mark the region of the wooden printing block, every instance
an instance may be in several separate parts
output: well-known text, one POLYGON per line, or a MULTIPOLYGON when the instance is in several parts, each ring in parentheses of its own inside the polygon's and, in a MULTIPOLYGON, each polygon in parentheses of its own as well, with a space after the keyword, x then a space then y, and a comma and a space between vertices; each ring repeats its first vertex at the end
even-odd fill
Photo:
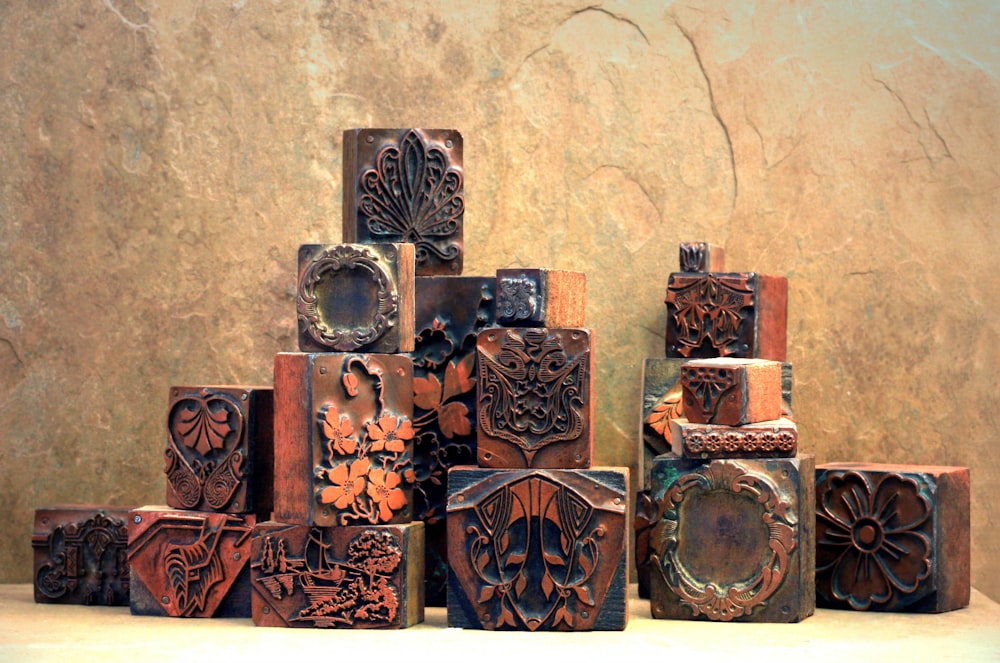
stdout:
POLYGON ((477 447, 479 466, 495 468, 585 468, 591 466, 593 445, 592 353, 590 331, 586 329, 505 328, 485 330, 479 333, 477 342, 478 372, 477 410, 478 416, 477 447))
POLYGON ((298 256, 299 271, 296 301, 299 331, 299 349, 305 352, 351 352, 396 353, 412 351, 414 345, 414 250, 411 244, 339 244, 335 245, 301 245, 298 256))
POLYGON ((269 387, 245 387, 239 386, 205 387, 171 387, 167 420, 168 440, 165 454, 167 483, 166 498, 167 505, 176 508, 234 513, 269 514, 272 508, 273 464, 273 390, 269 387))
POLYGON ((450 276, 429 276, 416 278, 416 345, 412 353, 414 380, 414 464, 417 480, 413 488, 413 519, 425 521, 425 600, 427 606, 445 606, 447 585, 447 545, 444 524, 447 494, 446 479, 449 466, 476 464, 476 340, 478 331, 494 325, 496 279, 492 277, 450 276))
POLYGON ((970 477, 968 468, 954 467, 856 463, 833 463, 820 466, 816 471, 817 539, 817 602, 820 607, 876 611, 943 612, 968 606, 970 595, 970 477))
POLYGON ((786 357, 786 338, 788 283, 786 277, 747 273, 674 273, 669 276, 666 298, 667 313, 665 349, 667 357, 706 358, 725 356, 756 358, 784 361, 786 357))
POLYGON ((586 274, 581 272, 534 268, 498 269, 496 275, 497 285, 496 320, 499 325, 507 327, 580 327, 585 325, 586 287, 586 274))
POLYGON ((637 491, 635 501, 635 508, 633 525, 635 541, 633 550, 637 574, 636 574, 639 598, 650 599, 651 556, 650 543, 650 536, 659 519, 659 505, 651 496, 651 492, 647 487, 637 491))
POLYGON ((346 242, 371 243, 411 243, 415 245, 416 275, 460 275, 463 267, 464 187, 462 135, 457 130, 408 129, 355 129, 345 131, 343 137, 343 237, 346 242))
POLYGON ((782 411, 782 371, 780 362, 756 359, 715 358, 689 361, 681 369, 681 380, 685 418, 692 423, 737 426, 779 419, 782 411))
POLYGON ((679 260, 680 272, 694 273, 701 272, 722 272, 725 268, 725 252, 723 247, 704 242, 682 242, 679 247, 679 260))
POLYGON ((128 532, 127 534, 128 507, 81 505, 60 505, 36 509, 32 540, 34 567, 34 601, 40 603, 122 606, 129 605, 129 568, 127 556, 128 532))
POLYGON ((651 571, 651 609, 653 618, 762 622, 798 622, 815 612, 815 575, 814 456, 804 455, 787 459, 763 459, 695 460, 663 454, 655 459, 651 474, 651 494, 660 516, 649 536, 651 571))
POLYGON ((671 420, 672 453, 678 456, 701 459, 716 458, 751 458, 794 457, 797 453, 797 427, 793 421, 782 419, 739 426, 727 426, 708 424, 695 424, 681 418, 671 420))
POLYGON ((128 523, 128 558, 131 571, 130 606, 132 614, 177 617, 247 617, 251 616, 250 595, 250 537, 257 519, 255 514, 232 514, 171 509, 165 506, 145 506, 130 512, 128 523))
POLYGON ((372 628, 405 628, 424 621, 423 585, 424 524, 420 522, 398 525, 328 527, 321 528, 268 521, 254 528, 252 548, 252 603, 254 624, 259 626, 367 629, 372 628))
POLYGON ((453 627, 500 630, 556 631, 623 630, 627 622, 627 548, 626 501, 629 493, 627 468, 595 468, 588 470, 497 470, 467 467, 449 470, 448 531, 449 555, 448 626, 453 627))
POLYGON ((416 478, 413 462, 413 387, 411 358, 400 355, 321 353, 280 353, 275 356, 275 458, 274 519, 287 523, 319 526, 398 523, 410 522, 412 514, 412 487, 416 478))

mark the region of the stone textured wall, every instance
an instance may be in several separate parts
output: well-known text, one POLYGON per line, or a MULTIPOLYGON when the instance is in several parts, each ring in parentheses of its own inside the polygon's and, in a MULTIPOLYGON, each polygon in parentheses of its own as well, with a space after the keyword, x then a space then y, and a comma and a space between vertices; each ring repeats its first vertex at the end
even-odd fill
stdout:
POLYGON ((641 360, 662 354, 666 275, 677 268, 677 242, 702 239, 725 245, 730 268, 787 274, 791 284, 789 342, 803 447, 821 462, 846 459, 972 466, 973 584, 1000 599, 1000 524, 993 504, 1000 488, 998 393, 1000 155, 1000 8, 990 0, 950 3, 609 2, 602 4, 503 0, 324 2, 91 0, 64 2, 18 0, 0 4, 0 471, 0 582, 30 579, 30 517, 35 506, 65 502, 155 503, 164 501, 163 450, 168 386, 173 384, 270 382, 273 353, 295 349, 294 268, 299 243, 340 240, 340 133, 355 126, 441 126, 465 133, 467 274, 488 274, 504 266, 547 266, 588 272, 588 315, 597 342, 597 460, 605 464, 636 464, 641 360))

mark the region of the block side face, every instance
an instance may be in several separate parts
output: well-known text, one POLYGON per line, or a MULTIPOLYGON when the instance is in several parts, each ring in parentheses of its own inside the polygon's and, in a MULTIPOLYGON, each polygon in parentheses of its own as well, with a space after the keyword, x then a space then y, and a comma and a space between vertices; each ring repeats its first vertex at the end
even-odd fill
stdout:
POLYGON ((651 612, 655 618, 696 619, 717 621, 796 622, 812 614, 811 601, 806 595, 814 589, 802 581, 813 571, 808 549, 811 535, 803 521, 813 518, 812 505, 804 505, 800 459, 751 459, 695 461, 660 455, 653 465, 651 496, 657 501, 656 522, 649 535, 651 612))
POLYGON ((936 567, 934 571, 938 595, 932 612, 942 612, 962 608, 969 604, 971 591, 970 516, 970 473, 968 468, 957 468, 951 471, 937 474, 939 504, 936 515, 936 536, 940 544, 936 567))
POLYGON ((759 275, 759 321, 756 332, 756 357, 783 362, 787 359, 787 319, 788 281, 786 277, 773 275, 759 275))
POLYGON ((643 486, 649 485, 649 473, 654 457, 672 450, 672 441, 670 423, 673 419, 683 416, 682 387, 680 380, 681 368, 687 360, 683 358, 656 358, 646 358, 643 364, 642 385, 642 397, 640 426, 643 443, 642 470, 643 486))
POLYGON ((448 613, 449 625, 498 630, 584 630, 624 628, 626 616, 627 573, 625 561, 627 548, 626 505, 628 490, 628 471, 617 467, 598 470, 493 470, 485 468, 457 468, 450 470, 448 519, 450 571, 448 613))
POLYGON ((256 513, 259 518, 268 518, 273 510, 274 464, 274 388, 255 388, 248 391, 252 411, 256 414, 252 417, 249 432, 253 461, 253 486, 246 504, 246 511, 256 513))
POLYGON ((273 504, 274 518, 283 522, 306 524, 312 521, 311 477, 313 436, 313 426, 310 415, 312 404, 312 370, 313 356, 305 353, 280 353, 275 356, 274 377, 274 483, 273 504))

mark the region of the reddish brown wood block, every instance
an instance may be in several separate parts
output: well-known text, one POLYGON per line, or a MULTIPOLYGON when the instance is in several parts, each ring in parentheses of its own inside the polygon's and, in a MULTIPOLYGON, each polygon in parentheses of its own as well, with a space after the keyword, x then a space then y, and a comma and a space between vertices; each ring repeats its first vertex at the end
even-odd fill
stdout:
POLYGON ((485 330, 479 333, 477 346, 478 366, 478 426, 477 441, 479 466, 495 468, 585 468, 591 465, 593 442, 592 357, 590 332, 586 329, 511 328, 485 330))
POLYGON ((429 276, 416 278, 416 347, 412 353, 414 377, 414 465, 417 479, 413 492, 413 519, 425 521, 426 559, 425 580, 425 600, 427 606, 445 606, 447 585, 447 545, 444 524, 447 494, 447 471, 449 467, 476 464, 476 338, 479 330, 494 326, 496 278, 490 277, 448 276, 429 276))
POLYGON ((417 275, 462 274, 464 247, 463 139, 459 131, 428 129, 354 129, 343 132, 343 237, 346 242, 371 243, 403 242, 415 244, 417 275))
POLYGON ((684 415, 689 422, 694 423, 736 426, 774 420, 782 416, 782 371, 780 362, 756 359, 715 358, 689 361, 682 367, 680 380, 683 392, 684 415))
POLYGON ((128 524, 128 558, 131 571, 130 604, 132 614, 179 617, 250 617, 250 536, 256 521, 256 515, 172 510, 165 506, 145 506, 130 512, 128 524))
POLYGON ((405 628, 424 621, 423 585, 424 524, 420 522, 402 525, 354 526, 318 528, 270 521, 258 525, 254 530, 252 549, 252 600, 254 625, 261 626, 367 629, 372 628, 405 628))
POLYGON ((498 630, 558 631, 623 630, 627 624, 626 501, 629 493, 627 468, 596 468, 588 470, 495 470, 479 468, 453 468, 449 473, 448 521, 449 563, 448 626, 453 627, 498 630))
POLYGON ((831 463, 816 468, 817 600, 820 607, 876 611, 943 612, 968 606, 970 595, 970 477, 968 468, 954 467, 857 463, 831 463))
POLYGON ((633 524, 635 540, 634 549, 634 555, 637 573, 638 597, 649 600, 650 594, 650 579, 652 571, 651 560, 650 537, 660 517, 658 503, 652 499, 650 490, 646 487, 636 492, 635 512, 633 524))
POLYGON ((723 247, 703 242, 685 242, 680 244, 679 253, 680 272, 694 273, 701 272, 722 272, 725 268, 725 252, 723 247))
POLYGON ((667 292, 666 357, 707 358, 723 356, 760 358, 782 361, 786 359, 786 338, 788 283, 786 277, 747 273, 672 273, 669 278, 667 292))
POLYGON ((168 442, 165 454, 167 483, 166 496, 167 505, 176 508, 234 513, 270 513, 272 508, 273 464, 273 390, 268 387, 223 386, 215 387, 171 387, 167 420, 168 442))
POLYGON ((794 422, 784 419, 739 426, 724 426, 709 424, 695 424, 681 418, 671 421, 672 453, 678 456, 701 459, 716 458, 749 458, 794 457, 797 453, 797 428, 794 422))
POLYGON ((411 358, 400 355, 321 353, 278 353, 275 358, 275 461, 274 518, 287 523, 321 526, 410 522, 412 514, 412 487, 416 477, 413 464, 413 386, 411 358))
POLYGON ((128 533, 127 524, 129 507, 79 505, 61 505, 36 509, 32 542, 34 562, 34 600, 38 603, 123 606, 129 604, 129 568, 127 556, 128 533))
POLYGON ((299 275, 296 301, 299 327, 299 349, 305 352, 356 352, 395 353, 412 351, 414 344, 414 253, 412 244, 341 244, 337 245, 301 245, 298 256, 299 275))
POLYGON ((581 272, 532 268, 516 269, 499 269, 496 276, 497 286, 496 321, 500 326, 510 327, 580 327, 585 325, 586 290, 586 275, 581 272))
POLYGON ((790 459, 692 460, 663 454, 655 459, 651 474, 651 498, 657 502, 658 519, 649 536, 651 571, 651 610, 654 618, 765 622, 797 622, 812 614, 815 606, 815 576, 814 457, 801 455, 790 459))

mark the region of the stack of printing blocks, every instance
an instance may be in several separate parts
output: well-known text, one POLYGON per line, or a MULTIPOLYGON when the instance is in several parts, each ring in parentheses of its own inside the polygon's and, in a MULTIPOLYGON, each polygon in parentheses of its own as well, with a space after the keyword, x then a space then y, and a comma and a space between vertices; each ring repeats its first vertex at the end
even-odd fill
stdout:
POLYGON ((722 272, 722 249, 703 243, 681 245, 681 272, 670 275, 667 292, 666 359, 647 359, 644 375, 643 435, 647 445, 663 452, 653 458, 648 478, 648 491, 641 495, 637 512, 637 562, 645 575, 654 618, 792 622, 806 618, 814 611, 814 457, 797 454, 797 429, 785 415, 790 401, 790 367, 781 365, 785 358, 787 280, 781 276, 722 272))
POLYGON ((584 324, 585 278, 582 273, 527 269, 497 271, 496 327, 479 331, 476 349, 478 366, 476 406, 478 467, 452 467, 448 473, 447 529, 449 572, 448 626, 497 630, 623 630, 627 621, 626 530, 627 468, 591 468, 593 445, 593 354, 591 333, 584 324))

